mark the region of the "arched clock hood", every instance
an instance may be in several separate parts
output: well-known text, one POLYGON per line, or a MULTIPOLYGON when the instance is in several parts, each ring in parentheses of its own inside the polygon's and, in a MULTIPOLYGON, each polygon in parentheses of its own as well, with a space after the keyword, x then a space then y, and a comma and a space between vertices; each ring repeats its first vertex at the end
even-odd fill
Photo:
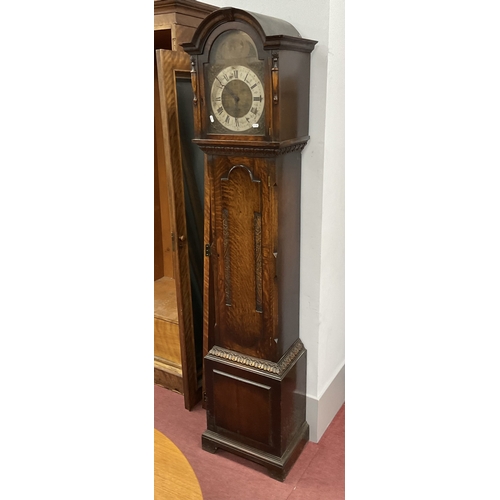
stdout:
POLYGON ((303 147, 309 138, 308 134, 310 54, 317 42, 301 37, 296 28, 286 21, 236 8, 229 7, 216 10, 207 16, 196 29, 191 42, 183 43, 182 47, 191 57, 191 77, 193 88, 193 109, 195 117, 195 141, 207 154, 215 147, 217 151, 228 146, 251 148, 245 151, 250 155, 260 155, 264 150, 255 150, 252 146, 267 144, 268 152, 272 150, 279 154, 289 147, 303 147), (246 33, 252 40, 263 68, 260 79, 264 89, 263 98, 265 108, 259 126, 260 135, 249 137, 250 133, 241 133, 238 138, 234 130, 237 126, 235 118, 230 118, 232 127, 224 136, 224 130, 215 130, 213 125, 215 113, 210 101, 217 98, 210 93, 216 75, 208 75, 211 62, 212 49, 217 46, 217 39, 232 31, 246 33))
POLYGON ((293 50, 300 50, 306 52, 311 52, 317 42, 312 40, 303 39, 295 27, 286 21, 261 14, 254 13, 231 7, 219 9, 208 15, 200 25, 195 33, 191 42, 182 44, 183 49, 190 54, 199 54, 203 52, 205 43, 213 31, 222 24, 230 22, 239 22, 253 27, 260 36, 264 49, 290 48, 293 50), (301 43, 294 45, 294 39, 299 39, 301 43))

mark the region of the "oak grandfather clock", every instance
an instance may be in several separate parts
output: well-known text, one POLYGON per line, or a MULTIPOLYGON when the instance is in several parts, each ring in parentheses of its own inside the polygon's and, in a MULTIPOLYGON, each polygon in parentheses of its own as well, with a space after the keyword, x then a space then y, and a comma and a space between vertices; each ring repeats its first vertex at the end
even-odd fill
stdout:
POLYGON ((213 453, 220 448, 266 466, 270 476, 283 481, 310 436, 306 419, 306 351, 299 337, 299 271, 301 152, 307 143, 310 82, 310 54, 317 42, 302 38, 293 26, 282 20, 233 8, 221 8, 209 14, 195 31, 192 41, 181 45, 191 57, 191 74, 195 123, 195 141, 205 155, 204 383, 207 429, 202 436, 202 448, 213 453))

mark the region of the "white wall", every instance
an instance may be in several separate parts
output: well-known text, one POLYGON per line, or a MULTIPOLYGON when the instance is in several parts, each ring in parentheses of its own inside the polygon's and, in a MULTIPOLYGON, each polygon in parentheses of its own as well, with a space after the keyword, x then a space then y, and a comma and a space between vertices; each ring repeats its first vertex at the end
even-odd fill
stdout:
POLYGON ((344 0, 227 0, 208 2, 219 7, 234 7, 283 19, 291 23, 303 37, 319 41, 311 55, 310 141, 303 152, 302 179, 301 276, 300 336, 308 352, 307 387, 307 420, 311 428, 310 439, 317 442, 344 401, 344 360, 345 356, 344 325, 344 135, 344 0))
POLYGON ((335 0, 330 3, 329 26, 326 113, 324 136, 325 140, 325 149, 323 169, 323 213, 321 233, 320 314, 318 345, 321 347, 318 358, 318 378, 316 395, 321 405, 318 411, 317 436, 319 440, 334 415, 345 399, 344 378, 343 369, 345 361, 345 294, 344 290, 345 278, 345 210, 344 206, 345 158, 345 149, 344 145, 345 133, 344 107, 345 87, 344 42, 344 0, 335 0))

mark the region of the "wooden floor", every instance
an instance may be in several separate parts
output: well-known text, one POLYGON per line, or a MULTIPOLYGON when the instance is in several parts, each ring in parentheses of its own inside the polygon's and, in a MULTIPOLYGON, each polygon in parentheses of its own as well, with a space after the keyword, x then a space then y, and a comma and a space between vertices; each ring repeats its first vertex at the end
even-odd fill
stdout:
POLYGON ((203 500, 200 486, 195 474, 188 461, 179 449, 163 434, 155 429, 154 434, 154 500, 203 500))

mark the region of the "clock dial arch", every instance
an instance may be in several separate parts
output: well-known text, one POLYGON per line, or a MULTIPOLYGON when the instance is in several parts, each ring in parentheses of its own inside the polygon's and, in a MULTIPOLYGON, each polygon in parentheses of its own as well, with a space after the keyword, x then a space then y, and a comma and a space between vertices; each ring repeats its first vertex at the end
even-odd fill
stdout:
POLYGON ((243 132, 259 128, 259 121, 264 111, 265 97, 264 84, 257 74, 249 67, 241 65, 232 65, 222 69, 215 77, 211 86, 210 96, 211 110, 210 119, 212 123, 216 120, 225 128, 233 132, 243 132))

